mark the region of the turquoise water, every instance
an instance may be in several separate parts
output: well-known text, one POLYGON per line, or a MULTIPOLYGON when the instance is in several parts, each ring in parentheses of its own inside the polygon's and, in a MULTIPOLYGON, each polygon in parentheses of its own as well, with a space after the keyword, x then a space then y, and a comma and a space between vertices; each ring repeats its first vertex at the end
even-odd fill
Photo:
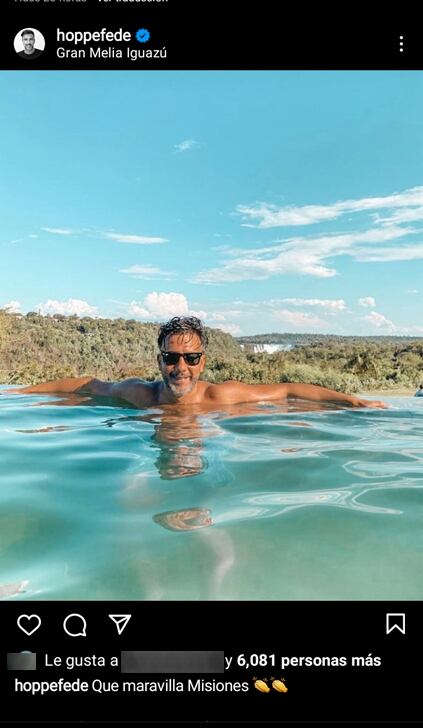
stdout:
POLYGON ((387 398, 389 410, 343 410, 328 406, 320 410, 310 404, 241 406, 207 414, 124 408, 90 400, 1 393, 0 398, 0 583, 4 599, 121 599, 136 600, 209 599, 315 600, 326 599, 423 599, 423 399, 387 398), (13 585, 27 581, 20 593, 13 596, 13 585))

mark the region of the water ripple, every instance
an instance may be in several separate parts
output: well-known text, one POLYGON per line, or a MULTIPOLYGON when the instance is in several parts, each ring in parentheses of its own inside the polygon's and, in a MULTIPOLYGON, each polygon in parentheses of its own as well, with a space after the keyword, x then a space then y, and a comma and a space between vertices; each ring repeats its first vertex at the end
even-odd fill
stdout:
POLYGON ((272 406, 232 408, 209 414, 184 413, 84 405, 60 406, 51 397, 0 395, 0 433, 2 452, 0 479, 0 598, 27 599, 368 599, 423 599, 423 400, 392 398, 389 410, 300 409, 272 406), (275 561, 275 554, 285 554, 274 570, 262 567, 275 561))

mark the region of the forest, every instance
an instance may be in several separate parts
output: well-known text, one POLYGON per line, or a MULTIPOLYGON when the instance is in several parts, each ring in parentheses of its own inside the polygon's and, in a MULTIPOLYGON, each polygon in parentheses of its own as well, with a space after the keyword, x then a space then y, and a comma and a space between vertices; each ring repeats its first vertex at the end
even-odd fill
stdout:
MULTIPOLYGON (((315 384, 350 393, 363 391, 412 389, 423 382, 423 338, 393 337, 349 337, 309 334, 286 334, 282 333, 236 338, 215 328, 208 330, 207 365, 202 378, 215 383, 231 379, 252 383, 302 382, 315 384), (273 353, 254 353, 254 343, 278 343, 292 343, 292 349, 273 353)), ((106 380, 118 380, 135 376, 151 382, 160 376, 157 364, 157 337, 159 323, 141 323, 132 319, 110 319, 57 315, 43 316, 35 312, 16 314, 0 309, 0 384, 32 384, 61 378, 87 375, 106 380)))

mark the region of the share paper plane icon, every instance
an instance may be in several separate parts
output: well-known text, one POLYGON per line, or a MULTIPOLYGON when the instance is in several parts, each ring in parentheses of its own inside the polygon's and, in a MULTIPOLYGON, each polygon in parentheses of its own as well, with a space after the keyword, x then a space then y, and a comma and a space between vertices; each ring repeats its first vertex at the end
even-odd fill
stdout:
POLYGON ((117 629, 118 635, 121 635, 123 631, 127 625, 132 615, 128 614, 108 614, 109 618, 115 623, 117 629))

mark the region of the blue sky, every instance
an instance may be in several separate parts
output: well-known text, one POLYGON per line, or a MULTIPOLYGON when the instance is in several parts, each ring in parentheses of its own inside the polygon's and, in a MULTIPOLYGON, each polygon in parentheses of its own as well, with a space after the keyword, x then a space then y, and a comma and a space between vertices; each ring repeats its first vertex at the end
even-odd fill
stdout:
POLYGON ((0 76, 1 231, 0 304, 13 310, 133 318, 142 321, 162 321, 176 314, 197 314, 209 325, 237 335, 271 332, 311 332, 364 335, 385 334, 423 335, 423 73, 402 71, 320 72, 3 72, 0 76))

